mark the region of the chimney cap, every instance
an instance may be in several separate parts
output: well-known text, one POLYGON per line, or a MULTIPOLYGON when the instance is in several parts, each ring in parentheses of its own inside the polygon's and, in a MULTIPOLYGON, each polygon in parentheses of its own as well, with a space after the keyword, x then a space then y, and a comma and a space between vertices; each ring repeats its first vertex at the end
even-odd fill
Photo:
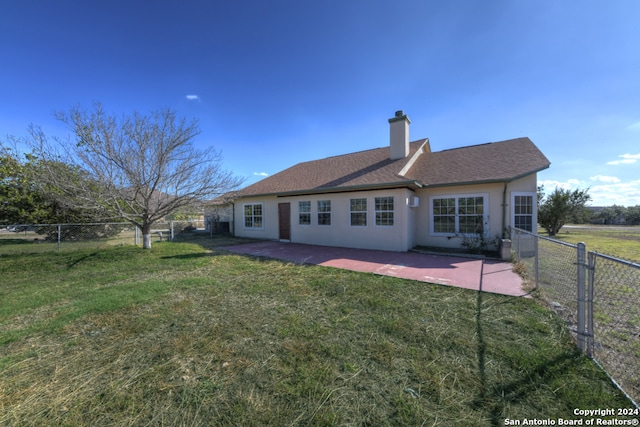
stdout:
POLYGON ((399 121, 404 120, 408 123, 410 123, 410 120, 403 110, 398 110, 395 112, 395 116, 387 120, 391 123, 399 121))

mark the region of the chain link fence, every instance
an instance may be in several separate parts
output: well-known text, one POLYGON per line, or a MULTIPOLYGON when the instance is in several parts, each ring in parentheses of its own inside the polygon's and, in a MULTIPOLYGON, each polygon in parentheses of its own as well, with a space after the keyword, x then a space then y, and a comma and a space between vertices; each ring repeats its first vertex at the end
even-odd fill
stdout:
POLYGON ((517 229, 511 229, 512 251, 518 263, 522 264, 541 297, 567 324, 581 350, 599 364, 612 379, 627 395, 637 407, 640 400, 640 265, 598 253, 588 251, 584 244, 573 245, 517 229))
MULTIPOLYGON (((92 223, 87 224, 17 224, 4 226, 0 224, 0 254, 57 251, 119 245, 142 245, 142 236, 140 230, 136 227, 129 223, 92 223)), ((155 223, 152 228, 152 241, 174 240, 180 233, 206 231, 204 221, 172 221, 155 223)))
POLYGON ((591 306, 586 313, 591 313, 589 330, 593 331, 593 357, 619 384, 636 402, 640 402, 640 265, 601 254, 590 252, 588 256, 588 272, 590 276, 587 301, 591 306))

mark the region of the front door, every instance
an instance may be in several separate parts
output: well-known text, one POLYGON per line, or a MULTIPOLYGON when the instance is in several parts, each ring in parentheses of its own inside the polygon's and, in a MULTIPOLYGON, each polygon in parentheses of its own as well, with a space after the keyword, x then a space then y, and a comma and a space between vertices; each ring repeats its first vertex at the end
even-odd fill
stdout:
POLYGON ((290 203, 279 203, 278 206, 279 228, 279 239, 282 241, 290 241, 291 218, 290 217, 290 203))

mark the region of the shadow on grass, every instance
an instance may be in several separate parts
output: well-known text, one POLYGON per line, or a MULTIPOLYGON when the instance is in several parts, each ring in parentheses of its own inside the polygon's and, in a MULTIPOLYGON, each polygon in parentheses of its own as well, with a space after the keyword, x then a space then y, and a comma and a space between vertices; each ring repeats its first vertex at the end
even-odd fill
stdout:
POLYGON ((8 238, 3 238, 1 239, 0 240, 0 246, 20 245, 25 244, 33 244, 33 240, 22 239, 8 238))
POLYGON ((191 233, 180 233, 175 236, 173 242, 180 243, 189 243, 198 245, 206 249, 211 250, 223 246, 228 246, 265 241, 264 239, 255 239, 235 237, 229 234, 214 234, 212 235, 208 233, 198 232, 191 233))
POLYGON ((483 336, 482 316, 483 302, 482 279, 483 275, 481 274, 480 290, 477 294, 476 313, 476 326, 478 369, 480 380, 480 386, 477 397, 474 403, 477 408, 485 408, 490 418, 491 426, 497 426, 504 425, 505 416, 503 411, 511 404, 528 401, 528 396, 546 384, 552 379, 563 375, 568 371, 584 363, 584 357, 577 347, 567 350, 556 356, 549 359, 545 357, 536 365, 521 376, 509 382, 489 384, 486 372, 486 357, 487 345, 483 336))
POLYGON ((185 254, 166 256, 162 256, 161 259, 182 259, 186 260, 190 259, 209 258, 216 255, 209 252, 205 252, 207 253, 197 253, 185 254))
POLYGON ((98 252, 93 252, 91 253, 76 259, 72 261, 67 264, 67 269, 71 269, 75 267, 79 264, 89 259, 94 258, 98 255, 98 252))

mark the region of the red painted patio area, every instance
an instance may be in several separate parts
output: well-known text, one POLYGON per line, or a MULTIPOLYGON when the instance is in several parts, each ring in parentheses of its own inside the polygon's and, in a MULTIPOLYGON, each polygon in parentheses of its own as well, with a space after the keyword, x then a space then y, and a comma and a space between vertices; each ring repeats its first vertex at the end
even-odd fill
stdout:
POLYGON ((303 264, 310 264, 326 266, 362 272, 366 272, 463 288, 513 296, 526 296, 527 292, 523 291, 521 277, 512 271, 511 263, 495 260, 426 254, 414 252, 395 252, 309 245, 303 244, 265 241, 218 248, 235 253, 272 258, 303 264))

